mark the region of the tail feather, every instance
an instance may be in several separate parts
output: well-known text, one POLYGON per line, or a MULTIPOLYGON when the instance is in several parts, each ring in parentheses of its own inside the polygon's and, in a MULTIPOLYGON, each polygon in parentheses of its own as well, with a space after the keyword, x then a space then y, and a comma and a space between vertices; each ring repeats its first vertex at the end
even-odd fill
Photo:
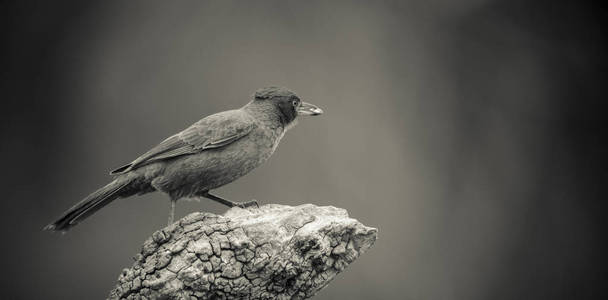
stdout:
POLYGON ((124 189, 131 182, 118 177, 117 179, 111 182, 105 186, 99 189, 88 196, 68 210, 59 218, 54 222, 44 227, 44 230, 61 231, 65 232, 66 231, 114 200, 120 197, 121 195, 120 191, 124 189))
POLYGON ((111 175, 116 175, 123 174, 131 170, 133 163, 129 163, 129 164, 124 165, 116 169, 111 171, 110 174, 111 175))

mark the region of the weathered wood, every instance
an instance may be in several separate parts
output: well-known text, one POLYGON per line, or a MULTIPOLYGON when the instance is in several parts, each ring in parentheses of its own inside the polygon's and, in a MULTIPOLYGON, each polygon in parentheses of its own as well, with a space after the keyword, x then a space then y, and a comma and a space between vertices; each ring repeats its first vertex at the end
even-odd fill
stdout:
POLYGON ((132 267, 124 269, 115 288, 110 294, 110 299, 302 299, 312 296, 324 287, 341 271, 361 254, 372 246, 377 236, 377 230, 363 225, 355 219, 349 218, 346 210, 329 206, 323 207, 308 204, 295 207, 272 204, 250 209, 232 208, 223 216, 207 213, 193 213, 165 228, 156 232, 145 242, 132 267))

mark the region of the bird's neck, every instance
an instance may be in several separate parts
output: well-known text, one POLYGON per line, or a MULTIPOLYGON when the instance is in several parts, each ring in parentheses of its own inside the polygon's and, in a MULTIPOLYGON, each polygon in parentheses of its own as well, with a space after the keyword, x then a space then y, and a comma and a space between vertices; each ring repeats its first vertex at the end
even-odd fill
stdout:
POLYGON ((253 103, 253 101, 241 108, 248 113, 258 121, 262 125, 270 129, 276 130, 279 129, 283 130, 286 129, 281 119, 279 114, 276 112, 276 108, 270 103, 267 104, 263 103, 253 103))

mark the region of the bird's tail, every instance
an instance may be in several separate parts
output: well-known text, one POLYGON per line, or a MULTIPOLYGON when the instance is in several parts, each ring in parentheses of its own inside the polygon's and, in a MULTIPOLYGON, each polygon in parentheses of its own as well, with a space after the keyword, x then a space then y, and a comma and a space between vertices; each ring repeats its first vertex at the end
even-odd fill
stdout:
POLYGON ((121 193, 130 183, 132 181, 124 177, 118 177, 113 181, 89 195, 81 201, 65 212, 62 216, 52 223, 43 228, 44 230, 59 231, 65 232, 83 220, 114 200, 123 196, 127 196, 121 193))

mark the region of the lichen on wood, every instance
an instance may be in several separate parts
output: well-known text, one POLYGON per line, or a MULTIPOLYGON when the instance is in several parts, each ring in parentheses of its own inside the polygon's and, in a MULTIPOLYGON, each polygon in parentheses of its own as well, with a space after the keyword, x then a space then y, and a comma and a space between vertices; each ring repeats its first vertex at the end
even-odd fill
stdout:
POLYGON ((255 208, 232 208, 222 216, 209 213, 196 212, 155 233, 143 244, 141 252, 135 256, 134 266, 123 270, 114 289, 110 294, 109 299, 304 299, 312 296, 324 287, 360 255, 372 246, 376 239, 377 230, 363 225, 355 219, 349 218, 346 210, 329 206, 321 207, 309 204, 294 207, 273 204, 255 208))

